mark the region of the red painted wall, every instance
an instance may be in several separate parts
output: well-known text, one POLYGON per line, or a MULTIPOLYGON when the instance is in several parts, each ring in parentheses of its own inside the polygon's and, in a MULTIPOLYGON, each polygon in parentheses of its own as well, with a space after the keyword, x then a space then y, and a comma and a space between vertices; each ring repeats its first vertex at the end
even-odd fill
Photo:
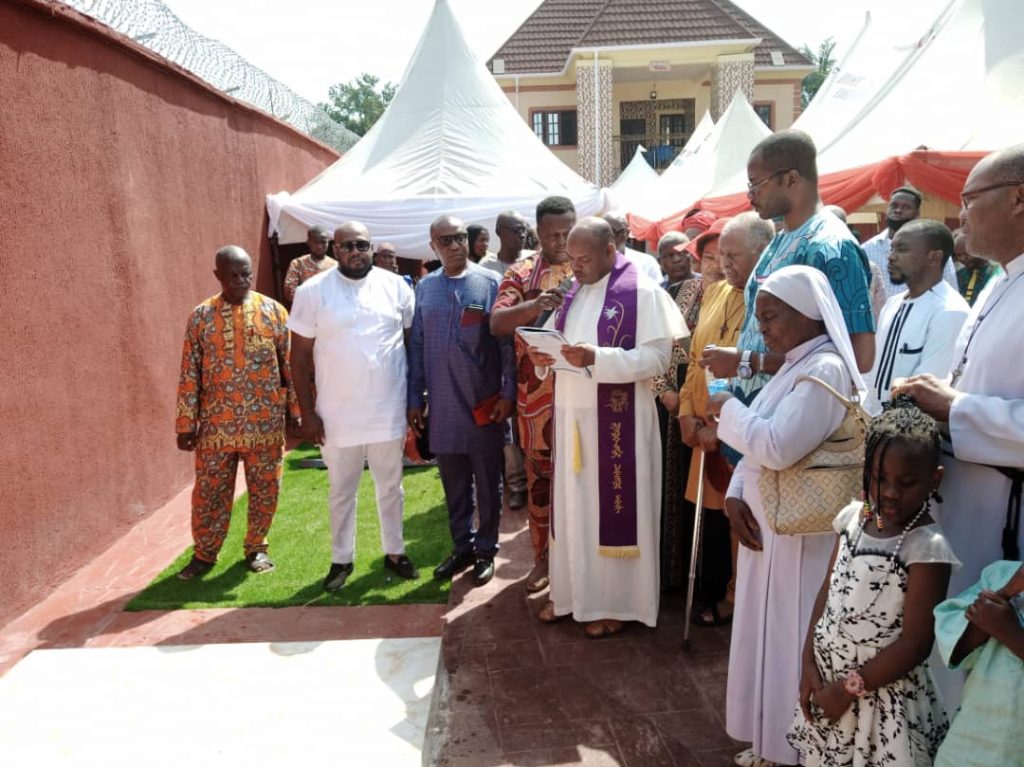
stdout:
POLYGON ((264 194, 298 187, 337 158, 337 153, 266 115, 226 97, 135 44, 63 6, 43 0, 0 0, 0 318, 4 332, 0 387, 0 626, 34 603, 133 524, 179 492, 192 479, 191 457, 174 449, 173 412, 182 338, 189 310, 219 288, 212 274, 215 249, 230 242, 244 246, 255 258, 258 290, 272 292, 264 194))

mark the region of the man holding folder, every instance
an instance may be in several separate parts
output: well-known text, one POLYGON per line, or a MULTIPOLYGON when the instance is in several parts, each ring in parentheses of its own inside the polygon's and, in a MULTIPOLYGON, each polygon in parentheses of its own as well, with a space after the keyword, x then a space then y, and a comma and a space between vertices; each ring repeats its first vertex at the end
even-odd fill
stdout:
POLYGON ((498 275, 469 261, 468 236, 464 222, 450 216, 441 216, 430 226, 431 245, 444 267, 424 277, 416 287, 416 302, 409 342, 408 423, 418 437, 428 428, 430 451, 436 455, 449 513, 453 552, 434 571, 435 578, 448 579, 473 564, 474 584, 483 586, 493 575, 502 502, 502 480, 505 421, 509 416, 516 396, 514 353, 511 338, 497 338, 490 333, 489 318, 499 287, 498 275), (479 529, 471 528, 475 509, 479 515, 479 529))

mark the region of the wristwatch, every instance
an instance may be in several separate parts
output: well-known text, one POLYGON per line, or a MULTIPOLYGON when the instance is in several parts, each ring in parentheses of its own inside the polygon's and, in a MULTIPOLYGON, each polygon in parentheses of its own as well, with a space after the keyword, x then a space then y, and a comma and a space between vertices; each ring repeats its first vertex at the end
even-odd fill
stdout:
POLYGON ((751 378, 753 374, 753 371, 751 365, 751 358, 752 352, 749 350, 743 350, 737 369, 737 375, 740 379, 747 380, 751 378))

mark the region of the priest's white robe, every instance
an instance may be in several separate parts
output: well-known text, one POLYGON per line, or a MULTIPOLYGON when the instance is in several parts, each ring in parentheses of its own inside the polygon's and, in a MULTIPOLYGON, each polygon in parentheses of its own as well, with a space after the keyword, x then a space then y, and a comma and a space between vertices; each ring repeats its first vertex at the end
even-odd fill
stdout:
POLYGON ((632 350, 597 346, 598 319, 604 303, 608 276, 595 284, 580 287, 566 318, 564 334, 570 343, 595 346, 595 361, 591 378, 567 372, 556 372, 554 411, 554 441, 553 523, 549 557, 550 597, 557 615, 571 614, 579 622, 601 619, 636 621, 655 627, 659 604, 659 540, 661 487, 660 432, 650 379, 664 372, 669 362, 673 340, 688 334, 679 310, 667 292, 641 274, 637 279, 637 342, 632 350), (597 384, 634 382, 635 446, 638 558, 615 558, 599 555, 599 517, 597 384), (579 429, 582 470, 576 474, 573 465, 573 432, 579 429))
MULTIPOLYGON (((1024 468, 1024 291, 1024 254, 1007 264, 1004 275, 992 279, 976 303, 959 336, 953 358, 953 375, 966 357, 961 376, 952 384, 960 393, 951 407, 949 429, 954 457, 941 457, 946 470, 940 489, 943 500, 935 515, 963 566, 952 573, 948 593, 955 596, 979 580, 982 569, 993 561, 1004 559, 1001 545, 1011 481, 989 465, 1024 468)), ((964 677, 963 671, 948 672, 934 654, 932 665, 943 701, 951 714, 959 705, 964 677)), ((1018 546, 1024 552, 1024 535, 1018 535, 1018 546)))
POLYGON ((748 504, 760 528, 763 550, 758 553, 740 545, 727 684, 726 730, 733 739, 752 743, 754 752, 763 759, 786 764, 797 764, 798 755, 785 738, 798 704, 802 649, 816 597, 824 579, 836 535, 830 534, 803 536, 774 535, 766 522, 757 480, 763 467, 779 470, 789 467, 813 450, 843 422, 845 408, 823 388, 809 381, 793 385, 799 375, 810 375, 825 381, 842 394, 851 393, 852 378, 827 336, 820 336, 787 352, 785 364, 764 388, 751 408, 734 399, 725 403, 720 416, 718 438, 743 454, 726 496, 741 498, 748 504))

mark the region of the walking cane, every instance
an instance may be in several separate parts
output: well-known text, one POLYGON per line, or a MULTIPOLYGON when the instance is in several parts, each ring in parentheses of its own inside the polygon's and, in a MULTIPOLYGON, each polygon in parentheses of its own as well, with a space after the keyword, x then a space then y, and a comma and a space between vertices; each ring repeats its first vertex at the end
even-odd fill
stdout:
POLYGON ((698 481, 696 495, 696 504, 688 579, 683 646, 684 650, 690 650, 690 643, 689 636, 691 624, 691 615, 693 604, 697 563, 700 550, 700 540, 702 529, 705 459, 705 451, 701 449, 698 471, 698 481))

